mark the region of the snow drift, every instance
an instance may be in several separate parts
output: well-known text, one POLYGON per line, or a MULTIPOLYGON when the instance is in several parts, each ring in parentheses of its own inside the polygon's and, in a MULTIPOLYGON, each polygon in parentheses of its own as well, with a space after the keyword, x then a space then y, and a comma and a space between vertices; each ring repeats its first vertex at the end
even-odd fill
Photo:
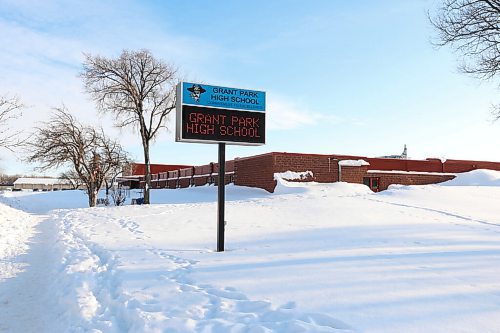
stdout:
POLYGON ((456 178, 440 184, 446 186, 500 186, 500 171, 479 169, 468 172, 457 174, 456 178))

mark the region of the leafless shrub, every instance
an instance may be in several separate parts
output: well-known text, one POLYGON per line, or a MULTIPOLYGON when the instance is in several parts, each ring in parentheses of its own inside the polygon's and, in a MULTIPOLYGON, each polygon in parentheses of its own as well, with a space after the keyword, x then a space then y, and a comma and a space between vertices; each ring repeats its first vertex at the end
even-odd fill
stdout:
POLYGON ((127 191, 123 187, 117 186, 113 186, 111 189, 111 197, 115 205, 116 206, 120 206, 124 204, 127 197, 127 191))

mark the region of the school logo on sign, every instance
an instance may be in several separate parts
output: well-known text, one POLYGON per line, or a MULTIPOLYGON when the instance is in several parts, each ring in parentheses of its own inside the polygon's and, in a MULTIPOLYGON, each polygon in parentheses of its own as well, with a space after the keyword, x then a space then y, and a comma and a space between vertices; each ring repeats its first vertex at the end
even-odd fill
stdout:
POLYGON ((202 94, 206 92, 206 91, 201 85, 197 84, 193 84, 192 87, 186 89, 191 92, 190 93, 189 95, 195 102, 199 102, 200 99, 202 94))

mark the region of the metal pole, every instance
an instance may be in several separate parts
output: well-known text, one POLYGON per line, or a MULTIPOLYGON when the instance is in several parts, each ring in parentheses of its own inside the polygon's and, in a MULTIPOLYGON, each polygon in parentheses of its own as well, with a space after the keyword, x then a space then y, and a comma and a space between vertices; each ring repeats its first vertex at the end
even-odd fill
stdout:
POLYGON ((218 178, 219 176, 218 185, 218 208, 217 241, 217 252, 221 252, 224 251, 224 235, 225 223, 224 219, 225 211, 225 143, 218 143, 218 161, 219 169, 218 178))

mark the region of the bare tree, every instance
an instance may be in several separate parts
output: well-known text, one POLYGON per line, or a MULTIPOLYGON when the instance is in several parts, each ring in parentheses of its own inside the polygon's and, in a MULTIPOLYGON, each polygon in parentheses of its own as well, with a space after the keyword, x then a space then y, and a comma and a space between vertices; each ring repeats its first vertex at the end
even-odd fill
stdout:
POLYGON ((39 169, 44 170, 69 165, 74 171, 85 186, 89 199, 89 206, 93 208, 96 204, 98 192, 102 185, 105 178, 117 168, 125 164, 128 159, 126 154, 120 145, 115 141, 107 137, 102 130, 98 130, 92 127, 82 125, 70 114, 66 108, 56 108, 50 120, 37 128, 28 145, 29 151, 28 161, 40 163, 39 169))
MULTIPOLYGON (((442 0, 442 3, 435 13, 429 15, 429 19, 438 32, 438 39, 435 43, 440 46, 450 45, 463 56, 463 60, 460 66, 461 71, 465 73, 472 74, 484 79, 490 79, 497 76, 500 72, 500 0, 442 0)), ((500 119, 500 107, 496 106, 494 110, 495 118, 500 119)))
POLYGON ((3 96, 0 96, 0 147, 2 147, 12 151, 16 147, 20 146, 23 141, 20 136, 20 133, 8 127, 8 123, 10 120, 18 118, 21 114, 20 109, 22 109, 24 106, 20 101, 18 97, 13 97, 11 98, 3 96))
POLYGON ((137 129, 141 137, 143 147, 145 168, 145 180, 144 203, 150 204, 151 173, 150 166, 150 145, 157 135, 160 129, 166 127, 166 117, 175 107, 175 86, 177 82, 177 70, 172 66, 157 59, 147 50, 139 51, 123 51, 119 58, 111 59, 99 56, 85 55, 86 59, 83 65, 84 69, 81 74, 86 90, 97 103, 99 110, 115 114, 117 127, 123 128, 131 126, 137 129))

